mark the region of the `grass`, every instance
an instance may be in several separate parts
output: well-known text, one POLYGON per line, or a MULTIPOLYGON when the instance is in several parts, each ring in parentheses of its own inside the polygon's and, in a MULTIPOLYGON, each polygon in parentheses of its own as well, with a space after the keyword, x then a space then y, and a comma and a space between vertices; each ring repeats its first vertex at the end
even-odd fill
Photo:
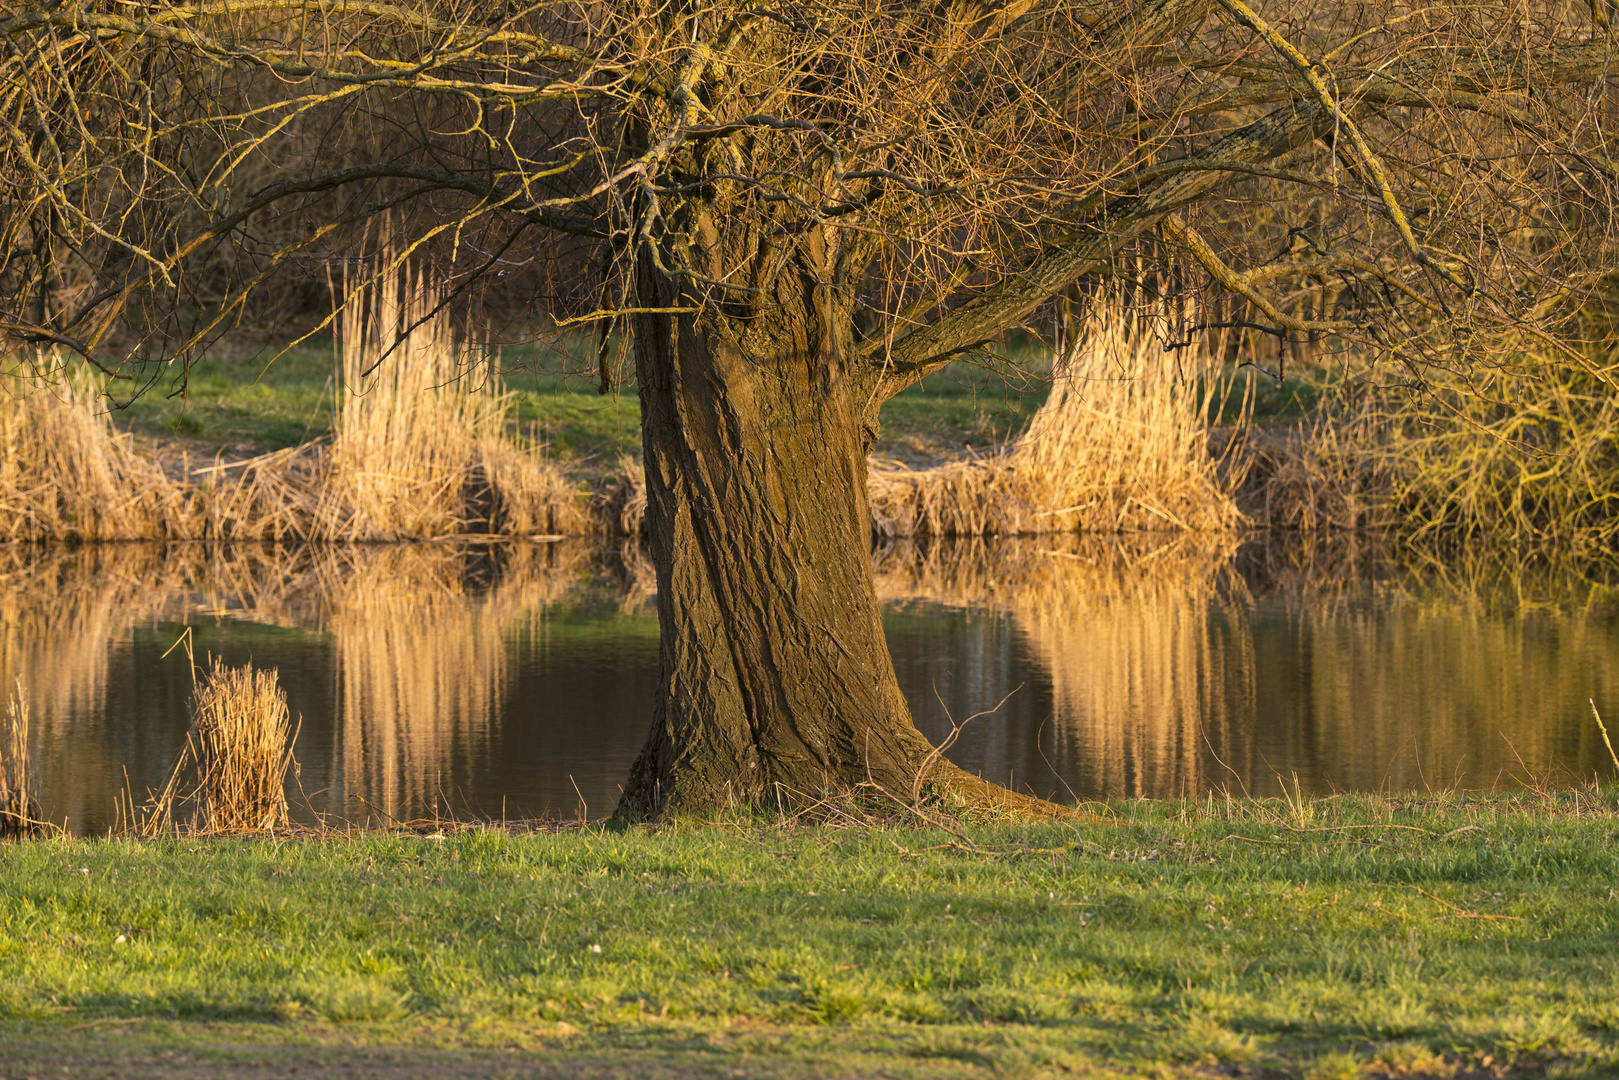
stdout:
POLYGON ((149 1061, 146 1076, 293 1059, 313 1075, 350 1069, 355 1056, 387 1054, 392 1075, 492 1075, 533 1062, 536 1070, 627 1070, 646 1075, 1204 1075, 1221 1065, 1288 1076, 1425 1075, 1612 1075, 1619 1066, 1619 972, 1613 945, 1619 917, 1619 792, 1589 790, 1542 795, 1116 804, 1113 823, 974 826, 957 833, 723 821, 619 832, 380 834, 269 841, 37 841, 0 847, 0 1045, 14 1068, 83 1071, 98 1060, 149 1061))

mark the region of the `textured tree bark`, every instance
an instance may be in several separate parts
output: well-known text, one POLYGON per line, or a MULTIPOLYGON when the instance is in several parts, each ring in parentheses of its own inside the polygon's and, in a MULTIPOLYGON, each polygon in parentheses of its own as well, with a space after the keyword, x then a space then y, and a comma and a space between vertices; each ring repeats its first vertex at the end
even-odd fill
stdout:
POLYGON ((621 811, 640 816, 731 802, 775 804, 869 783, 907 794, 932 748, 913 724, 886 647, 871 566, 865 465, 876 416, 875 382, 842 369, 849 331, 820 286, 802 290, 803 303, 776 306, 749 319, 696 325, 691 316, 643 315, 635 329, 648 495, 648 536, 658 575, 662 675, 651 730, 624 793, 621 811))

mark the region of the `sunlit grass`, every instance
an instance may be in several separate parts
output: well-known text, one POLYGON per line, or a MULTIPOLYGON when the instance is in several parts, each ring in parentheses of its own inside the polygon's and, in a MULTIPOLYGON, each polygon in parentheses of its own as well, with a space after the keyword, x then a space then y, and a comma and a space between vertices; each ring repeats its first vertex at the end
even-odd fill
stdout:
POLYGON ((1619 1066, 1619 971, 1614 964, 1619 829, 1614 791, 1553 796, 1435 797, 1408 804, 1366 796, 1315 801, 1305 826, 1285 803, 1134 803, 1114 805, 1115 825, 975 826, 963 836, 892 829, 783 828, 746 820, 621 833, 382 835, 256 842, 55 841, 0 847, 0 1039, 29 1045, 93 1021, 153 1019, 152 1039, 205 1039, 221 1023, 248 1040, 300 1040, 343 1031, 372 1044, 487 1046, 565 1044, 576 1051, 748 1053, 787 1060, 837 1047, 897 1063, 937 1060, 1017 1072, 1105 1067, 1131 1074, 1245 1064, 1313 1075, 1351 1075, 1365 1065, 1434 1071, 1491 1064, 1597 1075, 1619 1066))

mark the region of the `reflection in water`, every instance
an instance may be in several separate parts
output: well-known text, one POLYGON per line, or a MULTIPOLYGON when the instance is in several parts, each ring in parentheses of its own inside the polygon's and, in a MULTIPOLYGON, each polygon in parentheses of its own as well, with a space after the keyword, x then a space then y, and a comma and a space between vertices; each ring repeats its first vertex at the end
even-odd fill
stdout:
POLYGON ((126 544, 50 549, 0 547, 0 679, 22 678, 35 707, 46 812, 81 832, 110 825, 113 794, 127 787, 138 795, 161 785, 183 742, 191 677, 181 652, 162 656, 190 625, 200 663, 204 653, 281 669, 281 682, 302 725, 296 750, 302 790, 315 810, 360 821, 409 817, 439 809, 500 815, 511 793, 513 814, 575 814, 581 797, 597 812, 610 806, 644 733, 656 667, 656 627, 647 613, 624 612, 620 599, 637 594, 635 574, 616 573, 617 558, 574 545, 505 545, 492 549, 421 545, 302 548, 126 544), (585 763, 584 776, 570 776, 572 763, 585 763))
MULTIPOLYGON (((926 550, 899 548, 878 554, 878 583, 885 600, 925 614, 937 605, 1004 614, 1031 663, 995 689, 995 701, 1009 693, 1013 713, 1002 719, 1001 711, 967 724, 959 741, 990 778, 1032 788, 1042 795, 1141 795, 1173 796, 1198 791, 1204 735, 1217 746, 1246 738, 1247 731, 1225 731, 1226 717, 1205 707, 1224 695, 1226 679, 1247 677, 1240 646, 1231 666, 1211 662, 1210 607, 1232 583, 1233 542, 1143 541, 1136 538, 1053 539, 1039 545, 977 541, 926 550)), ((937 741, 949 731, 950 720, 930 715, 927 693, 906 687, 925 731, 937 741)), ((949 710, 956 721, 993 704, 988 694, 968 695, 949 710)))
MULTIPOLYGON (((1613 592, 1561 564, 1518 566, 1478 556, 1412 566, 1358 541, 1323 547, 1138 536, 884 548, 875 558, 894 663, 923 730, 938 741, 959 721, 1011 695, 1000 709, 967 724, 950 757, 993 779, 1061 797, 1176 796, 1222 790, 1274 793, 1295 774, 1306 791, 1490 786, 1554 773, 1586 776, 1609 767, 1585 700, 1619 716, 1619 624, 1613 592)), ((0 680, 21 677, 34 705, 46 812, 80 832, 108 826, 115 793, 126 785, 138 795, 164 780, 184 737, 190 676, 181 654, 160 658, 188 624, 202 653, 279 668, 294 713, 301 716, 301 785, 315 810, 361 821, 416 817, 441 809, 497 817, 607 812, 643 737, 657 676, 657 632, 644 560, 575 544, 320 548, 136 544, 57 548, 0 547, 0 680)))
POLYGON ((1004 677, 986 684, 970 648, 926 670, 909 669, 906 689, 925 732, 938 741, 958 719, 1018 690, 1000 712, 967 725, 959 753, 988 777, 1045 794, 1086 798, 1191 795, 1212 791, 1276 795, 1296 778, 1306 792, 1491 786, 1612 771, 1586 702, 1610 709, 1619 697, 1619 592, 1584 578, 1575 565, 1537 561, 1521 567, 1473 554, 1448 563, 1399 561, 1359 538, 1318 546, 1136 537, 1074 538, 1063 546, 980 542, 930 550, 898 548, 878 554, 878 585, 891 606, 890 631, 904 636, 908 615, 926 619, 943 607, 982 613, 1032 664, 992 664, 1004 677), (957 686, 949 668, 973 673, 957 686))

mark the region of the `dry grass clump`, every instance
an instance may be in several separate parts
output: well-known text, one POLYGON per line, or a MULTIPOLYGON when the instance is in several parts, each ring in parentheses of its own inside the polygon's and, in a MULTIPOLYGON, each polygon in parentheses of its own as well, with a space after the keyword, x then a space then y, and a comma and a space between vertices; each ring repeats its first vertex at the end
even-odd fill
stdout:
POLYGON ((192 804, 192 829, 201 832, 258 832, 284 827, 289 819, 284 783, 294 764, 291 745, 294 735, 284 692, 279 688, 275 670, 256 670, 250 666, 229 667, 217 658, 193 691, 192 718, 185 747, 166 788, 153 799, 139 824, 140 831, 153 835, 172 828, 174 808, 183 801, 192 804), (181 793, 188 776, 194 776, 194 787, 181 793))
POLYGON ((591 517, 607 533, 637 538, 644 533, 647 498, 644 465, 629 455, 619 457, 617 474, 606 478, 593 493, 591 501, 591 517))
POLYGON ((505 432, 510 399, 500 391, 498 376, 488 359, 475 360, 456 346, 447 316, 432 314, 443 298, 428 280, 387 273, 372 287, 369 305, 353 299, 345 309, 340 330, 345 398, 331 447, 325 454, 319 490, 311 510, 310 538, 341 540, 390 540, 470 533, 528 535, 586 531, 579 495, 554 466, 535 450, 518 447, 505 432))
POLYGON ((116 432, 93 384, 86 380, 7 376, 0 386, 0 540, 251 539, 255 540, 386 541, 470 534, 518 536, 576 534, 590 531, 581 494, 555 463, 534 448, 519 446, 506 432, 510 402, 489 362, 474 362, 455 344, 447 316, 433 313, 442 297, 429 282, 388 273, 346 308, 340 329, 345 397, 331 444, 287 448, 244 462, 187 467, 174 477, 134 451, 128 436, 116 432))
POLYGON ((0 727, 0 837, 24 836, 36 834, 42 827, 42 815, 38 795, 38 786, 30 752, 28 707, 20 679, 7 701, 5 714, 0 727))
POLYGON ((78 540, 121 540, 165 535, 161 507, 169 484, 159 468, 135 452, 128 436, 116 432, 105 410, 96 406, 97 391, 88 381, 69 377, 50 379, 27 375, 0 375, 0 542, 54 538, 78 540))
POLYGON ((1231 494, 1242 478, 1234 460, 1216 459, 1209 451, 1209 419, 1188 376, 1163 354, 1154 337, 1125 314, 1102 315, 1059 368, 1050 395, 1022 437, 985 455, 917 471, 897 462, 873 460, 869 483, 874 532, 883 537, 1159 530, 1219 531, 1244 523, 1231 494))
POLYGON ((1237 502, 1255 523, 1272 528, 1306 531, 1380 528, 1390 524, 1389 489, 1393 456, 1375 449, 1384 429, 1369 411, 1362 409, 1349 418, 1330 413, 1282 431, 1241 428, 1232 434, 1223 452, 1244 462, 1244 479, 1237 492, 1237 502))

